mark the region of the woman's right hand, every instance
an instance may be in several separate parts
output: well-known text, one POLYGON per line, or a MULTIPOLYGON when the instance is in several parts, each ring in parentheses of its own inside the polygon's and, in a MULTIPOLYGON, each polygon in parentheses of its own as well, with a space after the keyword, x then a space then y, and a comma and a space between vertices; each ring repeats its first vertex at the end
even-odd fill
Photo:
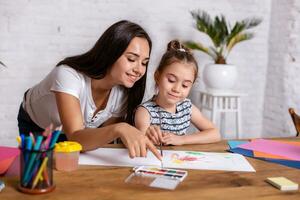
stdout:
POLYGON ((126 123, 120 123, 121 126, 120 126, 118 131, 121 139, 124 144, 127 148, 129 152, 129 156, 132 158, 137 157, 146 157, 147 153, 147 149, 148 149, 160 160, 162 159, 160 153, 150 140, 136 128, 126 123))

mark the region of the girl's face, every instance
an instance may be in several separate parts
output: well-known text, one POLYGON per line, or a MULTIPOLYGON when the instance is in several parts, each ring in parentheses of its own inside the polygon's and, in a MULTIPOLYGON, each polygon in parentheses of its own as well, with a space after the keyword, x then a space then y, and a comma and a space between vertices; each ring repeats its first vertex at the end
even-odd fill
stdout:
POLYGON ((127 48, 124 52, 119 58, 112 66, 111 71, 110 69, 109 73, 112 79, 117 85, 122 85, 128 88, 131 88, 134 84, 137 81, 144 75, 146 71, 146 67, 149 60, 150 49, 149 46, 148 41, 144 38, 136 37, 132 39, 127 48))
POLYGON ((161 73, 157 72, 155 74, 155 78, 156 82, 159 92, 158 91, 158 96, 161 100, 165 101, 166 104, 175 104, 183 100, 188 96, 191 89, 194 81, 195 79, 195 72, 196 74, 195 66, 191 63, 185 63, 175 62, 170 65, 165 67, 161 73))

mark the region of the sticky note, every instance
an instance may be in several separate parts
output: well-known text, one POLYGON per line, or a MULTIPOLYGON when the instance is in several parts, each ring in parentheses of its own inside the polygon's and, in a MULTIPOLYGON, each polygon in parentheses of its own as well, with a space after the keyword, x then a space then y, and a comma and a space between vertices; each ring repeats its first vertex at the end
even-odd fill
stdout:
POLYGON ((270 177, 266 179, 267 182, 279 189, 283 191, 299 190, 298 189, 298 184, 284 177, 270 177))

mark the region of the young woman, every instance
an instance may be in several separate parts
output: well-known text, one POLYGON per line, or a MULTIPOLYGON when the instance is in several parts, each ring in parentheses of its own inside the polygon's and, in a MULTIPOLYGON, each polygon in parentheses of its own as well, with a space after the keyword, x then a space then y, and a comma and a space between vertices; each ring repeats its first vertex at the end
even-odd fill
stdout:
POLYGON ((187 97, 197 76, 198 68, 197 62, 187 48, 185 48, 178 40, 173 40, 168 45, 167 51, 163 56, 154 76, 158 92, 154 97, 140 106, 137 110, 135 116, 135 126, 140 130, 155 144, 179 145, 188 144, 195 144, 216 142, 220 140, 220 134, 211 121, 205 118, 197 107, 193 105, 187 97), (191 134, 185 134, 190 125, 190 121, 200 130, 191 134))
POLYGON ((145 156, 148 148, 160 159, 160 155, 152 143, 141 132, 131 125, 132 121, 133 110, 141 101, 144 94, 148 61, 150 56, 151 48, 151 41, 148 35, 143 28, 136 24, 128 21, 119 21, 108 28, 96 43, 93 48, 83 54, 66 58, 58 63, 56 67, 39 83, 24 93, 24 99, 20 107, 18 118, 18 124, 20 133, 28 134, 30 131, 39 134, 51 123, 55 126, 62 125, 66 138, 70 140, 79 142, 83 147, 84 151, 92 150, 111 142, 119 137, 128 149, 130 157, 136 157, 145 156))

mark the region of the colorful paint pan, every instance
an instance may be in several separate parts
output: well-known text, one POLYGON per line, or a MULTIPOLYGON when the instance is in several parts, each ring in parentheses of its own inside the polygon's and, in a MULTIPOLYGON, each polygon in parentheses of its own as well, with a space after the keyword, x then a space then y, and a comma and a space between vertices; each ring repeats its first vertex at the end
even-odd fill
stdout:
POLYGON ((166 178, 171 179, 169 178, 179 180, 180 182, 184 180, 187 175, 187 171, 174 169, 159 168, 155 167, 143 166, 138 167, 134 168, 135 173, 146 176, 155 177, 166 178))

